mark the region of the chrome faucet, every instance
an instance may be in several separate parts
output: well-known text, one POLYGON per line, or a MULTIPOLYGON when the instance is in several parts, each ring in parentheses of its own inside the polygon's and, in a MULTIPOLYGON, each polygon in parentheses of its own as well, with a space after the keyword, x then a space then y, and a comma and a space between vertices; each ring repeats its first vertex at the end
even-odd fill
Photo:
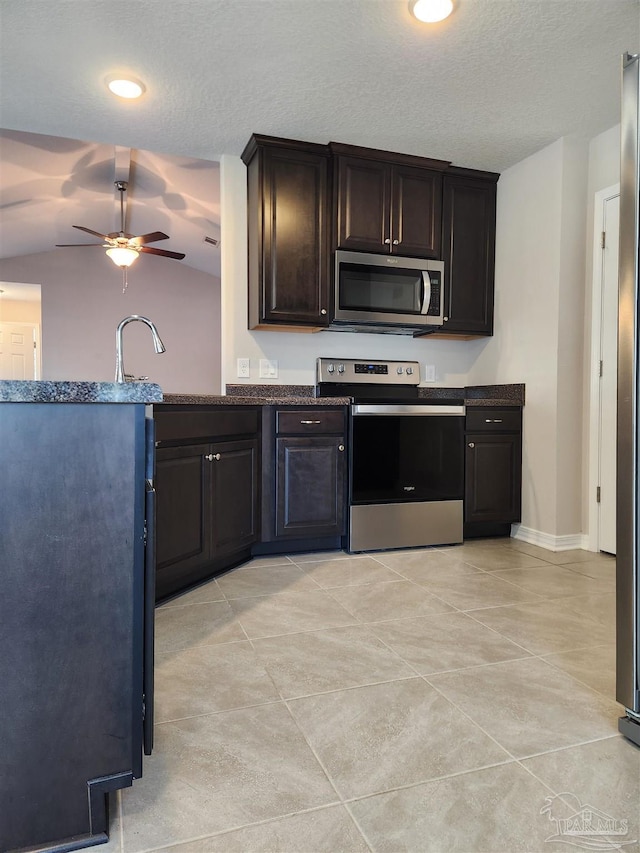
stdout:
POLYGON ((144 316, 138 315, 130 315, 122 320, 118 325, 116 331, 116 363, 115 382, 119 383, 123 383, 127 380, 127 376, 124 372, 123 355, 123 329, 129 323, 135 321, 141 321, 150 328, 153 339, 155 352, 159 354, 165 352, 165 348, 153 322, 144 316))

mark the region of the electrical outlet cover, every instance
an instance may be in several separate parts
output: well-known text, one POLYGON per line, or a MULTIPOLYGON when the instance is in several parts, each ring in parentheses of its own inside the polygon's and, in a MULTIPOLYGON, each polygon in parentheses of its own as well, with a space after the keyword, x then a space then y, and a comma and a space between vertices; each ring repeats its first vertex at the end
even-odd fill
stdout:
POLYGON ((246 358, 237 358, 237 378, 250 378, 250 359, 246 358))
POLYGON ((425 382, 436 382, 436 370, 435 365, 425 364, 425 382))

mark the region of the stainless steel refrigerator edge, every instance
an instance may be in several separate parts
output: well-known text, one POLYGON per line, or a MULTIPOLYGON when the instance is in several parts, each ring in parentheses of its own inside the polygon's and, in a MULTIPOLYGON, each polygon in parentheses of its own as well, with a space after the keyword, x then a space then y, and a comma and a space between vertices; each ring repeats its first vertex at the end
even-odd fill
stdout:
POLYGON ((628 738, 640 746, 640 571, 638 560, 640 550, 639 533, 640 492, 638 487, 639 363, 639 253, 640 133, 639 129, 640 55, 625 54, 622 59, 621 178, 620 203, 618 366, 617 525, 616 639, 617 645, 616 698, 625 707, 626 713, 619 721, 619 729, 628 738))

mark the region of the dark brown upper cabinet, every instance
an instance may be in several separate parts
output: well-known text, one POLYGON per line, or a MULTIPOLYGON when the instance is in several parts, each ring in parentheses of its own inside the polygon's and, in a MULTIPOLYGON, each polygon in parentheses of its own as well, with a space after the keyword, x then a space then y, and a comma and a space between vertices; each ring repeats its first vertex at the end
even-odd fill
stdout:
POLYGON ((422 158, 331 143, 335 181, 336 238, 338 248, 429 258, 439 258, 441 249, 442 173, 448 166, 448 162, 422 158))
POLYGON ((280 325, 293 332, 296 328, 324 328, 329 323, 329 182, 328 178, 329 154, 326 146, 264 136, 253 135, 241 156, 248 168, 249 309, 249 329, 277 329, 280 325))
POLYGON ((445 261, 444 328, 433 335, 461 339, 493 335, 494 276, 497 174, 452 166, 449 162, 337 143, 322 145, 253 134, 241 157, 248 168, 249 329, 304 331, 325 329, 331 321, 333 251, 337 248, 382 254, 440 259, 445 261))
POLYGON ((495 246, 497 174, 453 167, 444 175, 443 183, 442 253, 445 264, 445 280, 444 325, 441 334, 455 333, 456 337, 463 335, 471 337, 493 335, 495 246))

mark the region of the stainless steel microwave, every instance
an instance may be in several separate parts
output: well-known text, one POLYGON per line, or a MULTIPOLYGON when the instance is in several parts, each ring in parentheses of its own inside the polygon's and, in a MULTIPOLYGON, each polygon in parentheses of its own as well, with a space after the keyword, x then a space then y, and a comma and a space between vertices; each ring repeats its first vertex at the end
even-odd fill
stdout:
POLYGON ((335 301, 331 329, 396 334, 413 334, 431 330, 442 325, 444 296, 444 262, 430 259, 422 259, 337 250, 335 254, 335 301))

